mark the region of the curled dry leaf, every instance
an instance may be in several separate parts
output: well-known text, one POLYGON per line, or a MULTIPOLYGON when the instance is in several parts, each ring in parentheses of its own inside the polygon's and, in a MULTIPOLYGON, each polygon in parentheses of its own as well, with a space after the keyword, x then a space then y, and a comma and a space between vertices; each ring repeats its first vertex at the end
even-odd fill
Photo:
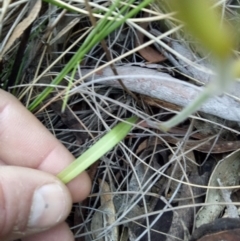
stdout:
MULTIPOLYGON (((240 150, 237 150, 226 157, 220 161, 218 163, 211 175, 208 186, 219 187, 218 179, 221 179, 222 186, 234 186, 239 184, 240 178, 239 174, 240 166, 240 150)), ((211 205, 203 206, 199 211, 196 218, 196 226, 197 228, 204 224, 210 223, 216 219, 221 213, 224 210, 225 206, 217 203, 221 202, 225 201, 220 190, 221 189, 208 189, 206 196, 205 203, 216 203, 211 205)))

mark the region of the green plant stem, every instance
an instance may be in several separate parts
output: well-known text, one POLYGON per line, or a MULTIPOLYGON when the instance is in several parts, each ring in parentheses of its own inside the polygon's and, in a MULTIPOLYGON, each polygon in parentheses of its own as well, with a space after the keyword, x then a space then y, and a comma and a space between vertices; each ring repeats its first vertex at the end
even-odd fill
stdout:
POLYGON ((207 101, 210 97, 221 94, 228 89, 228 88, 235 80, 233 70, 233 64, 231 60, 223 60, 225 59, 218 61, 218 64, 216 60, 216 62, 218 67, 216 70, 217 75, 214 80, 212 80, 210 84, 205 87, 204 88, 202 92, 186 107, 180 112, 178 114, 168 121, 161 123, 159 126, 160 129, 166 132, 167 131, 178 124, 183 121, 189 116, 200 108, 203 103, 207 101))
POLYGON ((205 88, 202 93, 191 103, 180 112, 168 121, 164 122, 159 125, 159 127, 162 131, 166 132, 173 127, 177 125, 183 121, 194 112, 197 111, 200 106, 205 102, 205 100, 212 96, 212 91, 209 89, 211 88, 205 88))

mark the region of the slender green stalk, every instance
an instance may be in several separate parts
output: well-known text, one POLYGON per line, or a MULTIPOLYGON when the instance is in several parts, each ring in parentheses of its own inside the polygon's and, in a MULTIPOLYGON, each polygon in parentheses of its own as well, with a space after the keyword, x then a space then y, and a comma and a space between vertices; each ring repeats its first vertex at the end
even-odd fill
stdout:
POLYGON ((69 92, 73 84, 73 80, 76 73, 77 67, 77 65, 76 65, 73 70, 71 74, 70 81, 69 79, 68 86, 66 88, 66 93, 63 100, 63 104, 62 107, 61 112, 64 112, 67 105, 69 94, 69 92))
POLYGON ((206 86, 200 94, 187 106, 180 112, 175 116, 168 121, 164 122, 159 125, 159 128, 164 131, 167 131, 178 124, 183 121, 189 116, 195 112, 198 111, 202 104, 208 100, 210 98, 215 95, 222 94, 235 80, 235 76, 233 72, 232 61, 228 60, 226 61, 220 61, 216 70, 216 75, 215 80, 212 80, 212 82, 206 86))
MULTIPOLYGON (((110 10, 106 13, 103 19, 100 19, 97 25, 88 36, 82 45, 68 63, 62 70, 59 75, 55 77, 51 84, 51 87, 48 87, 29 105, 28 110, 32 111, 43 101, 44 101, 54 88, 53 86, 57 86, 62 80, 84 57, 91 49, 103 39, 125 22, 129 18, 133 16, 139 12, 143 8, 154 0, 143 0, 138 6, 127 13, 123 16, 119 13, 118 15, 114 16, 116 21, 108 20, 107 17, 111 15, 119 3, 119 1, 115 1, 113 5, 110 6, 110 10)), ((58 6, 69 9, 64 2, 57 0, 46 0, 46 1, 58 6)), ((123 6, 121 12, 127 10, 127 6, 123 6)), ((134 2, 131 0, 129 3, 134 2)))
POLYGON ((73 162, 70 165, 57 175, 58 178, 65 183, 69 182, 78 175, 86 169, 105 154, 109 151, 117 144, 128 134, 131 129, 133 124, 137 122, 137 117, 134 116, 129 118, 125 121, 128 123, 122 122, 120 123, 116 126, 114 128, 98 141, 89 149, 85 152, 73 162))
POLYGON ((168 121, 164 122, 159 125, 159 127, 161 130, 166 132, 173 127, 177 125, 186 119, 186 118, 199 109, 199 108, 208 98, 212 96, 212 92, 211 88, 205 88, 202 93, 198 96, 197 96, 195 100, 186 107, 180 112, 168 121))
POLYGON ((177 12, 177 17, 184 23, 186 27, 200 42, 203 46, 211 52, 214 58, 215 64, 217 66, 216 73, 216 79, 206 86, 201 94, 179 113, 168 121, 160 124, 159 128, 166 131, 175 126, 187 118, 191 114, 198 110, 204 102, 205 102, 211 97, 217 94, 220 94, 227 90, 234 80, 234 76, 239 72, 236 67, 240 65, 233 63, 231 56, 236 40, 231 27, 224 21, 222 22, 216 9, 211 8, 211 3, 207 0, 196 1, 188 0, 168 0, 167 2, 171 4, 173 10, 177 12))

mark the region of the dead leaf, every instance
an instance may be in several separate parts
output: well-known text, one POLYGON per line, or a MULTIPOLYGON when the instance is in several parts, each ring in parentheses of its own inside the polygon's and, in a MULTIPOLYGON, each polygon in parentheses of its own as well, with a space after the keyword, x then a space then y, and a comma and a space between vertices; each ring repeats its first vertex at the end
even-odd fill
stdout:
POLYGON ((157 107, 161 107, 166 109, 168 110, 181 111, 183 108, 179 106, 169 102, 162 100, 152 97, 147 96, 145 95, 141 95, 141 97, 145 103, 146 102, 149 105, 157 107))
MULTIPOLYGON (((166 57, 156 50, 150 46, 146 46, 148 47, 143 48, 138 51, 141 56, 146 60, 151 63, 157 63, 166 60, 166 57)), ((135 45, 138 46, 142 45, 144 42, 144 34, 138 30, 136 30, 137 35, 135 39, 135 45)), ((143 22, 138 25, 141 26, 146 31, 149 24, 148 22, 143 22)), ((147 14, 146 18, 148 16, 148 12, 147 14)))
MULTIPOLYGON (((190 150, 188 149, 195 150, 205 153, 214 153, 218 154, 220 153, 224 153, 237 150, 240 148, 240 141, 236 141, 218 140, 216 143, 214 138, 211 136, 207 136, 200 133, 195 133, 191 135, 192 138, 199 139, 200 140, 189 140, 185 141, 184 146, 185 144, 185 150, 190 150)), ((170 136, 172 135, 167 136, 162 134, 161 139, 157 139, 157 144, 160 145, 160 144, 164 145, 163 139, 167 142, 176 145, 176 144, 181 142, 183 140, 180 138, 170 136)), ((146 140, 140 144, 137 150, 137 153, 141 152, 144 148, 146 146, 151 146, 155 145, 155 140, 151 139, 146 140)), ((168 132, 171 134, 180 135, 184 134, 184 131, 178 128, 174 128, 168 132)), ((155 125, 151 126, 146 122, 142 122, 139 124, 143 127, 149 127, 154 128, 154 126, 155 125)))
POLYGON ((190 240, 191 241, 218 241, 222 240, 227 241, 235 241, 240 240, 240 219, 226 218, 221 218, 223 219, 218 219, 211 223, 202 225, 202 226, 195 231, 190 240))
POLYGON ((66 126, 69 130, 71 130, 74 135, 75 135, 76 139, 78 145, 81 145, 91 138, 94 139, 94 136, 90 133, 86 127, 76 115, 75 115, 73 110, 68 106, 65 109, 63 113, 62 111, 63 101, 59 100, 59 101, 52 102, 51 105, 52 110, 60 117, 62 121, 66 126), (87 132, 77 132, 80 130, 84 130, 87 132))
POLYGON ((37 0, 35 1, 30 1, 29 4, 29 8, 30 8, 28 16, 21 22, 19 23, 13 31, 12 35, 11 36, 8 40, 7 43, 1 53, 0 58, 1 60, 4 54, 22 34, 27 28, 35 20, 38 15, 41 8, 42 1, 41 0, 37 0), (34 5, 32 4, 35 3, 34 5))
MULTIPOLYGON (((226 157, 220 161, 218 163, 211 175, 208 186, 219 187, 218 178, 220 178, 223 186, 233 186, 238 185, 240 179, 239 175, 240 165, 240 150, 237 150, 226 157)), ((206 196, 205 203, 217 203, 212 205, 203 206, 199 211, 196 218, 196 226, 197 228, 204 224, 210 223, 216 219, 221 213, 225 207, 224 205, 219 205, 218 202, 223 202, 225 201, 222 196, 220 189, 208 189, 206 196)))
POLYGON ((116 214, 115 207, 113 202, 113 198, 111 194, 106 194, 106 195, 103 193, 109 193, 111 190, 107 182, 99 180, 99 182, 101 186, 102 190, 101 201, 101 205, 98 209, 94 214, 92 218, 91 227, 92 235, 94 240, 105 241, 118 241, 119 237, 118 232, 118 228, 119 227, 115 226, 107 233, 109 234, 104 237, 101 237, 101 235, 106 228, 107 228, 116 221, 116 214))

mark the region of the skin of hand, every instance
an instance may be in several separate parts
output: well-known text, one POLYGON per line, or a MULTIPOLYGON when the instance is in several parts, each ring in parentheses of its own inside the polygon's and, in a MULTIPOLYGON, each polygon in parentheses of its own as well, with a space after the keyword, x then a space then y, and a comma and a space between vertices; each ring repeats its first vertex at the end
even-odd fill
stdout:
POLYGON ((65 185, 55 176, 73 161, 74 157, 15 97, 0 89, 0 195, 0 241, 6 241, 20 238, 24 241, 73 241, 74 237, 66 223, 64 222, 70 211, 73 202, 78 202, 86 198, 89 193, 91 186, 90 180, 86 172, 82 173, 67 185, 65 185))

